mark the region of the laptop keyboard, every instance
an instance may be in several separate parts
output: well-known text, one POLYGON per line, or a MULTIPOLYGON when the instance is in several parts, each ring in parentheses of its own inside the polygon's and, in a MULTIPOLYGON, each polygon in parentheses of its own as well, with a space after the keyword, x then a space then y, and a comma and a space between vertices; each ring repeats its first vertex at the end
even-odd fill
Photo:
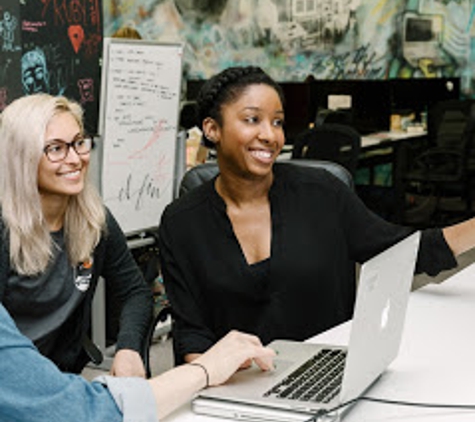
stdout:
POLYGON ((344 370, 346 355, 346 350, 328 349, 322 349, 320 352, 308 360, 293 372, 275 386, 265 393, 264 396, 314 402, 327 403, 339 394, 344 370))

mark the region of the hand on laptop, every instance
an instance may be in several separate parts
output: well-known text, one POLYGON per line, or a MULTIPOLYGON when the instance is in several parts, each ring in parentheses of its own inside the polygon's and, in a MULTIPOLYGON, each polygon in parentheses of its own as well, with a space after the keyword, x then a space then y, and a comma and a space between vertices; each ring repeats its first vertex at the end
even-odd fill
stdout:
POLYGON ((246 361, 253 360, 262 371, 273 370, 273 359, 276 353, 271 349, 263 346, 258 337, 236 331, 231 331, 204 354, 197 358, 194 362, 199 363, 207 369, 209 376, 209 385, 214 386, 226 382, 246 361))

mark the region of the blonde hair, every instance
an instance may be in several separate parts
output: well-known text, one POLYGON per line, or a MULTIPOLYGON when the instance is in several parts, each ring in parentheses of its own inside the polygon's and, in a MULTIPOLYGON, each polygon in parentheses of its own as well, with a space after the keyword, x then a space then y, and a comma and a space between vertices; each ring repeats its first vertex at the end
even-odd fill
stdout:
MULTIPOLYGON (((36 94, 19 98, 6 107, 0 117, 0 202, 3 220, 8 230, 10 247, 10 261, 12 266, 19 274, 32 275, 44 272, 53 254, 54 244, 44 218, 38 187, 38 166, 43 153, 45 132, 48 124, 53 117, 64 112, 71 113, 83 131, 83 113, 80 105, 63 97, 55 97, 48 94, 36 94)), ((87 177, 83 191, 69 200, 64 223, 65 243, 70 262, 75 265, 89 258, 98 243, 105 228, 105 211, 101 198, 87 177)))

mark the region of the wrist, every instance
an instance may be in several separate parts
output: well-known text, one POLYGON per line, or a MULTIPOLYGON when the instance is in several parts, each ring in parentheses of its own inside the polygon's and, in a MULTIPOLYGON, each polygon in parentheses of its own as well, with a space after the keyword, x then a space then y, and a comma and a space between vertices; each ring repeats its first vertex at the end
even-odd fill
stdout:
POLYGON ((196 362, 191 362, 186 365, 197 367, 203 374, 204 383, 204 387, 202 388, 208 388, 210 385, 209 373, 207 369, 203 364, 196 362))

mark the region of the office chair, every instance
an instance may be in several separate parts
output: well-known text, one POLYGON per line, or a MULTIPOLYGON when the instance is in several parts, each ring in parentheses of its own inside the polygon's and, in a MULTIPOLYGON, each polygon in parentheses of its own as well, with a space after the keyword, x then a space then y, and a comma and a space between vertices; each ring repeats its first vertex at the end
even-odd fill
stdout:
POLYGON ((475 128, 475 103, 470 100, 450 100, 438 103, 429 112, 431 135, 433 145, 425 151, 414 157, 408 171, 403 178, 406 192, 414 204, 417 197, 426 208, 418 203, 406 209, 404 219, 406 224, 421 225, 445 224, 450 223, 450 215, 462 214, 458 217, 465 218, 472 214, 473 188, 473 182, 475 174, 474 144, 475 128), (459 207, 451 209, 446 207, 448 198, 454 198, 462 201, 462 211, 459 207))
MULTIPOLYGON (((201 164, 190 169, 186 172, 180 184, 179 191, 179 196, 181 196, 216 176, 219 172, 219 168, 217 162, 210 162, 201 164)), ((303 159, 295 160, 292 159, 288 160, 279 160, 278 163, 282 163, 286 165, 295 165, 323 169, 331 173, 351 188, 354 189, 353 177, 352 176, 347 169, 337 163, 321 160, 313 160, 303 159)))
POLYGON ((146 377, 149 378, 152 376, 151 370, 150 359, 150 350, 152 345, 155 332, 158 324, 166 322, 169 317, 171 317, 172 311, 171 307, 168 301, 161 303, 155 307, 152 321, 148 328, 147 334, 140 353, 142 357, 144 364, 146 373, 146 377))
POLYGON ((315 120, 315 126, 320 126, 324 124, 333 123, 346 125, 351 126, 352 124, 352 117, 351 110, 341 109, 334 110, 326 109, 320 109, 317 113, 315 120))
POLYGON ((325 123, 307 130, 298 136, 295 140, 292 152, 292 159, 312 159, 329 161, 340 164, 348 170, 353 178, 356 172, 361 145, 361 136, 356 130, 349 126, 335 123, 325 123))

